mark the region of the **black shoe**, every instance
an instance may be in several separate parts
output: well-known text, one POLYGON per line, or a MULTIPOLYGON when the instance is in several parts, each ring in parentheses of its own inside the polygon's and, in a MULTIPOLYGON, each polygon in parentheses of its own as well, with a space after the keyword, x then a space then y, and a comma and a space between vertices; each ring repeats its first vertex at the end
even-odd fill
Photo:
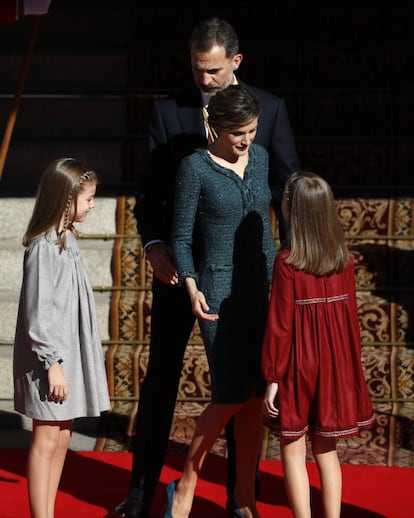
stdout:
POLYGON ((234 499, 234 497, 229 495, 226 502, 226 508, 228 511, 230 515, 234 516, 235 511, 238 509, 238 506, 234 499))
POLYGON ((131 518, 149 518, 150 505, 148 503, 131 499, 127 497, 127 498, 120 503, 115 509, 113 514, 118 517, 131 518))
POLYGON ((244 518, 245 516, 242 511, 238 508, 237 504, 232 496, 229 496, 226 502, 226 507, 229 513, 229 515, 233 518, 235 517, 240 518, 244 518))

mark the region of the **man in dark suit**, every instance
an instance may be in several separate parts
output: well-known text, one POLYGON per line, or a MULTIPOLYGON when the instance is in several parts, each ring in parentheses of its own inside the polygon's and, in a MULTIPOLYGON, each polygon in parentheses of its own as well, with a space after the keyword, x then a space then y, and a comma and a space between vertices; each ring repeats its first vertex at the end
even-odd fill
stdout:
MULTIPOLYGON (((173 215, 175 177, 178 166, 183 157, 193 152, 195 148, 206 146, 208 137, 201 107, 208 105, 209 98, 219 90, 236 83, 244 85, 258 100, 262 108, 255 142, 265 147, 269 154, 269 182, 272 192, 274 209, 279 215, 281 195, 285 181, 299 166, 293 137, 284 100, 245 83, 234 76, 243 59, 235 30, 226 22, 215 17, 201 22, 194 28, 189 41, 189 46, 194 83, 191 87, 165 99, 155 99, 149 131, 149 157, 142 192, 137 194, 135 213, 145 252, 154 272, 149 363, 141 391, 135 430, 131 484, 127 498, 115 509, 116 515, 130 518, 147 517, 166 454, 185 348, 195 321, 185 287, 177 285, 178 277, 170 254, 170 237, 173 215)), ((232 496, 235 474, 232 423, 226 427, 229 461, 227 492, 227 507, 231 510, 234 506, 232 496)), ((197 255, 197 235, 194 239, 194 254, 197 255)))

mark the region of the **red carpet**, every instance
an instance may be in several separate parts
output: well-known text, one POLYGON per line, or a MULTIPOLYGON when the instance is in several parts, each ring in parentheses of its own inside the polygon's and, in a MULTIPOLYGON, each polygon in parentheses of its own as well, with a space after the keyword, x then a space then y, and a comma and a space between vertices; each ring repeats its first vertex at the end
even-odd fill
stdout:
MULTIPOLYGON (((129 481, 129 471, 132 454, 107 452, 75 452, 69 451, 57 501, 56 518, 74 518, 79 517, 100 518, 109 517, 108 512, 124 497, 129 481)), ((342 465, 344 482, 342 518, 414 518, 414 470, 410 468, 346 465, 342 465)), ((25 466, 27 449, 4 449, 0 450, 0 518, 24 518, 29 516, 26 493, 25 466)), ((222 458, 209 456, 198 485, 192 518, 224 518, 229 517, 224 508, 226 463, 222 458)), ((258 506, 263 518, 288 518, 292 516, 288 506, 284 488, 280 461, 261 461, 261 494, 258 506)), ((165 483, 179 476, 183 460, 183 455, 170 455, 167 460, 153 507, 153 518, 160 516, 164 500, 165 483)), ((308 464, 313 491, 314 517, 321 518, 319 488, 315 465, 308 464)))

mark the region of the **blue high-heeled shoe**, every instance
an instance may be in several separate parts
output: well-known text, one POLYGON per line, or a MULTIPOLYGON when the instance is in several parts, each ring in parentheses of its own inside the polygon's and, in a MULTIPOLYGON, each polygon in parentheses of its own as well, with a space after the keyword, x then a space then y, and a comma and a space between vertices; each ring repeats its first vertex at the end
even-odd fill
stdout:
POLYGON ((167 485, 166 488, 167 507, 164 516, 164 518, 173 518, 172 511, 173 500, 174 498, 177 481, 178 480, 174 480, 167 485))

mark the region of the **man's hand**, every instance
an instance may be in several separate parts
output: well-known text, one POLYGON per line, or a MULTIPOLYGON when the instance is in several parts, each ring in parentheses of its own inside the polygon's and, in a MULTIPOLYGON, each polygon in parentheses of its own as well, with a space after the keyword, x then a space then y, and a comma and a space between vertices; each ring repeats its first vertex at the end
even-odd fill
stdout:
POLYGON ((152 267, 154 275, 163 283, 174 285, 178 283, 178 275, 172 260, 171 252, 169 247, 163 243, 156 243, 151 246, 150 250, 145 253, 152 267))

